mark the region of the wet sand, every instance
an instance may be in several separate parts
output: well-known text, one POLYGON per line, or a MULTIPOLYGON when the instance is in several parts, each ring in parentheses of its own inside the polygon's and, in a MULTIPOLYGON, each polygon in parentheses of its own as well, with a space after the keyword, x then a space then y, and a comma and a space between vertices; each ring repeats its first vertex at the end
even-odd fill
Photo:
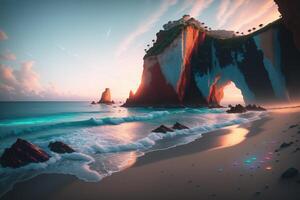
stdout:
POLYGON ((219 130, 206 134, 201 138, 189 144, 161 151, 152 152, 140 157, 134 165, 129 168, 105 178, 99 183, 90 183, 84 182, 71 175, 41 175, 30 180, 15 185, 13 189, 1 198, 6 200, 39 199, 45 200, 50 199, 130 199, 226 199, 273 199, 298 200, 300 196, 300 175, 288 180, 281 180, 281 174, 290 167, 294 167, 300 170, 300 151, 293 152, 300 146, 300 108, 272 110, 267 118, 250 123, 219 130), (294 142, 290 146, 275 152, 282 142, 294 142))

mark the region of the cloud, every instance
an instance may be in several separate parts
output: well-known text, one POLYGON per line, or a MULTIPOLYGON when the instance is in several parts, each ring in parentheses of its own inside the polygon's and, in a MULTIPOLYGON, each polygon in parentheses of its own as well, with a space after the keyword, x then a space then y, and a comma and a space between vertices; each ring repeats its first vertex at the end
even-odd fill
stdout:
POLYGON ((238 29, 245 30, 253 27, 257 27, 259 23, 260 24, 266 24, 278 19, 279 15, 280 15, 277 9, 277 5, 275 4, 271 5, 267 5, 260 10, 255 16, 248 18, 250 19, 243 22, 235 28, 238 29))
POLYGON ((57 86, 51 83, 44 85, 41 84, 40 77, 38 73, 34 69, 34 61, 28 61, 21 63, 20 68, 14 70, 11 66, 0 64, 0 101, 9 101, 14 100, 12 101, 23 100, 61 100, 82 99, 82 97, 69 93, 65 93, 60 91, 57 86))
POLYGON ((186 0, 182 1, 182 3, 180 9, 178 9, 178 12, 177 10, 176 15, 183 13, 185 11, 192 6, 195 0, 186 0))
POLYGON ((37 96, 38 94, 42 89, 39 79, 39 76, 32 68, 34 62, 33 61, 23 62, 20 68, 21 69, 13 69, 9 66, 1 64, 0 65, 0 79, 1 77, 0 86, 0 92, 1 90, 0 100, 20 99, 18 98, 23 97, 37 96))
POLYGON ((214 1, 212 0, 197 0, 194 4, 190 12, 189 11, 189 15, 195 18, 197 18, 205 8, 206 8, 214 1))
POLYGON ((12 61, 16 60, 16 55, 10 52, 6 52, 8 53, 0 54, 0 60, 5 60, 12 61))
POLYGON ((8 38, 8 37, 4 31, 0 30, 0 41, 3 40, 9 39, 8 38))
POLYGON ((223 0, 223 2, 222 0, 218 9, 218 12, 216 17, 218 21, 220 21, 224 15, 225 15, 228 10, 230 6, 231 1, 229 0, 223 0))
POLYGON ((237 10, 239 10, 242 5, 246 5, 249 1, 250 0, 223 0, 220 5, 218 11, 217 15, 218 27, 222 27, 224 24, 228 22, 229 17, 230 17, 235 14, 237 10))
POLYGON ((218 13, 217 15, 218 27, 221 28, 225 28, 231 30, 241 31, 245 31, 248 29, 261 23, 268 23, 278 18, 279 15, 276 4, 271 0, 231 0, 230 2, 230 6, 226 6, 228 2, 223 2, 220 4, 219 11, 222 14, 218 13), (273 16, 273 18, 263 16, 273 16))
POLYGON ((116 51, 116 56, 118 57, 122 55, 136 39, 137 38, 151 29, 151 28, 160 18, 168 9, 171 6, 176 4, 177 2, 177 0, 166 0, 162 2, 157 11, 147 19, 142 22, 135 30, 136 31, 131 32, 120 44, 116 51))
POLYGON ((256 4, 256 6, 252 6, 250 7, 251 3, 249 6, 249 9, 245 9, 243 13, 240 14, 240 17, 236 17, 237 20, 232 25, 233 28, 235 29, 239 29, 246 24, 247 24, 253 21, 258 18, 262 15, 269 11, 269 10, 275 3, 272 1, 265 1, 260 4, 256 4))

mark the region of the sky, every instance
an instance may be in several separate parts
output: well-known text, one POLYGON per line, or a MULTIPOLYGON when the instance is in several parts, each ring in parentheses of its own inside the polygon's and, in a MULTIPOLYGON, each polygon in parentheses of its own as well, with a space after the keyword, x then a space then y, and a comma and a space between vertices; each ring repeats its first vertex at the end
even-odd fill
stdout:
POLYGON ((245 31, 261 23, 266 24, 275 20, 280 16, 277 6, 272 0, 0 0, 0 101, 21 100, 97 100, 105 88, 110 87, 113 99, 124 100, 128 95, 130 90, 136 91, 141 79, 143 63, 144 50, 164 24, 171 20, 177 20, 185 14, 189 14, 193 17, 206 24, 213 29, 222 29, 247 32, 245 31))

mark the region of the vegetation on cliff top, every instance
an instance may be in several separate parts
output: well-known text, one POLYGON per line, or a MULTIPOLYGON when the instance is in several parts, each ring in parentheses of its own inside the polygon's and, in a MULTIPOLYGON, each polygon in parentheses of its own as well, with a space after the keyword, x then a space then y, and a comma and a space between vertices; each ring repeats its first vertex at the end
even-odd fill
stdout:
MULTIPOLYGON (((246 35, 235 36, 231 38, 221 39, 210 35, 208 30, 200 27, 200 28, 193 24, 194 23, 179 24, 169 29, 164 30, 160 30, 156 35, 158 40, 154 41, 153 39, 153 46, 146 50, 146 54, 144 57, 144 59, 148 57, 157 55, 163 52, 163 50, 169 46, 178 36, 186 27, 191 26, 196 29, 197 29, 201 32, 206 32, 208 31, 207 37, 210 38, 214 39, 218 42, 222 44, 223 48, 228 48, 237 47, 239 46, 247 40, 258 34, 259 34, 274 26, 276 26, 282 23, 282 19, 279 19, 263 27, 262 26, 262 24, 259 25, 259 27, 262 27, 256 31, 246 35)), ((194 22, 195 19, 190 20, 194 22)), ((150 46, 149 44, 148 47, 150 46)))

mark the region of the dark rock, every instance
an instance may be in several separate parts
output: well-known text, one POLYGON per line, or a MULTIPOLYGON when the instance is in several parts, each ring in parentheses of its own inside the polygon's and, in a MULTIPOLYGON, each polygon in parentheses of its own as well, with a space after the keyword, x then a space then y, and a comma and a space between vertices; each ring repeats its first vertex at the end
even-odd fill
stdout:
POLYGON ((188 127, 177 122, 173 125, 172 129, 180 130, 185 129, 190 129, 188 127))
POLYGON ((163 133, 170 132, 174 132, 174 130, 171 130, 173 129, 167 127, 163 125, 162 125, 157 128, 151 131, 154 132, 159 132, 163 133))
POLYGON ((96 105, 94 104, 98 104, 94 101, 92 101, 91 104, 96 105))
POLYGON ((75 152, 75 150, 71 148, 71 147, 64 143, 59 141, 55 141, 57 142, 52 142, 47 146, 49 147, 51 151, 62 154, 63 153, 71 153, 75 152))
POLYGON ((243 113, 247 111, 245 107, 240 104, 237 105, 232 107, 228 110, 225 112, 230 113, 243 113))
POLYGON ((289 128, 289 129, 294 128, 298 126, 296 123, 295 125, 291 125, 289 128))
POLYGON ((299 172, 298 171, 296 168, 290 167, 292 168, 287 169, 281 176, 282 179, 289 179, 294 177, 298 175, 299 172))
POLYGON ((286 148, 293 144, 293 142, 288 142, 290 143, 283 142, 280 146, 280 148, 286 148))
POLYGON ((44 162, 48 160, 49 160, 50 156, 44 151, 37 146, 25 140, 21 139, 17 139, 17 140, 10 148, 6 148, 3 154, 0 159, 0 162, 3 167, 10 167, 15 168, 20 167, 26 165, 30 163, 35 163, 44 162))

